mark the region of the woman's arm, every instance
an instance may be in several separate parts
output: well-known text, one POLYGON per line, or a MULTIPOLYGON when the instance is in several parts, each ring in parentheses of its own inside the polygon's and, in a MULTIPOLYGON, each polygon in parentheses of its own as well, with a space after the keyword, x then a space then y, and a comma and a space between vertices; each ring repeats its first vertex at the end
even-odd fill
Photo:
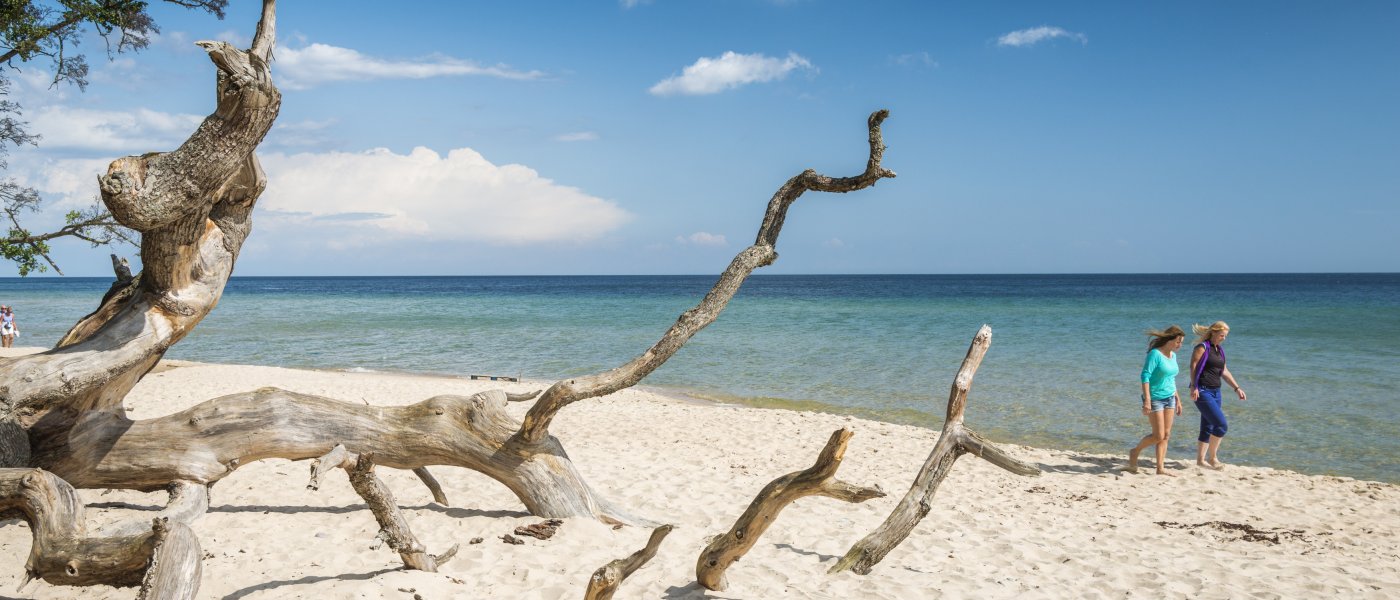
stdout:
POLYGON ((1151 413, 1151 405, 1150 384, 1151 376, 1156 366, 1154 359, 1154 355, 1159 353, 1149 350, 1146 357, 1140 378, 1141 380, 1143 408, 1143 414, 1147 415, 1151 413))
POLYGON ((1236 381, 1228 369, 1228 366, 1222 370, 1222 379, 1228 383, 1236 392, 1240 400, 1246 400, 1246 394, 1236 381))

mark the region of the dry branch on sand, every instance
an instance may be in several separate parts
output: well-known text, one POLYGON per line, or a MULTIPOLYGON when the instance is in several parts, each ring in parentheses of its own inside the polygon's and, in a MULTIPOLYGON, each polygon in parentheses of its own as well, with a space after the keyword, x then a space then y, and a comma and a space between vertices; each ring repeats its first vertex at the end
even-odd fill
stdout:
POLYGON ((968 393, 974 375, 990 345, 992 332, 990 326, 984 325, 976 334, 951 388, 944 426, 937 443, 922 467, 910 489, 886 520, 873 532, 856 543, 828 572, 833 573, 849 570, 865 575, 896 546, 904 540, 918 523, 931 509, 934 493, 962 454, 973 454, 1018 475, 1035 476, 1041 474, 1038 468, 1014 458, 963 425, 968 393))

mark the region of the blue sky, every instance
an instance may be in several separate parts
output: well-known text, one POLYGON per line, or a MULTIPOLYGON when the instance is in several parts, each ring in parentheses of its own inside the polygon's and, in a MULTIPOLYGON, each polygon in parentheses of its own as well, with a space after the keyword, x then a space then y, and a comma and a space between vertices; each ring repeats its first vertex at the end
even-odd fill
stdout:
MULTIPOLYGON (((586 2, 282 2, 273 72, 284 94, 281 116, 258 153, 271 178, 235 275, 718 273, 753 237, 768 199, 786 179, 809 167, 832 176, 854 175, 865 167, 865 117, 887 107, 885 165, 900 177, 848 196, 809 193, 792 209, 770 273, 1007 273, 1400 271, 1400 10, 1395 2, 835 2, 814 0, 600 1, 586 2)), ((95 175, 117 156, 172 149, 212 110, 213 67, 193 41, 218 38, 247 45, 261 3, 234 0, 225 21, 158 2, 151 9, 163 32, 146 51, 106 60, 100 38, 83 44, 94 70, 87 91, 46 85, 41 64, 14 75, 13 95, 43 144, 11 151, 9 175, 38 188, 58 209, 89 202, 96 194, 95 175)), ((106 250, 62 244, 56 254, 68 275, 111 275, 106 250)))

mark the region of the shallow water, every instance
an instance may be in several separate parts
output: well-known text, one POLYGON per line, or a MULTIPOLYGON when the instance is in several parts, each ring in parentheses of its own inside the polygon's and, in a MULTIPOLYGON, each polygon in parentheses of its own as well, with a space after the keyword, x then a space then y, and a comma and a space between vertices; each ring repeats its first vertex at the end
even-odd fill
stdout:
MULTIPOLYGON (((722 316, 643 383, 720 401, 838 412, 931 427, 940 426, 949 386, 978 326, 993 325, 993 343, 972 387, 966 422, 992 439, 1048 447, 1120 453, 1146 431, 1137 384, 1148 328, 1227 320, 1233 329, 1226 346, 1231 370, 1250 394, 1248 403, 1224 393, 1231 429, 1220 456, 1232 462, 1400 482, 1400 422, 1391 406, 1400 396, 1400 305, 1400 274, 1251 274, 1217 275, 753 276, 722 316)), ((218 308, 168 357, 213 362, 431 373, 507 375, 546 380, 606 370, 639 355, 707 291, 715 276, 233 278, 218 308)), ((14 305, 24 335, 16 344, 50 346, 102 296, 108 279, 0 278, 0 301, 14 305)), ((1173 436, 1172 457, 1193 458, 1199 414, 1188 404, 1173 436)), ((1187 347, 1179 358, 1185 372, 1187 347)))

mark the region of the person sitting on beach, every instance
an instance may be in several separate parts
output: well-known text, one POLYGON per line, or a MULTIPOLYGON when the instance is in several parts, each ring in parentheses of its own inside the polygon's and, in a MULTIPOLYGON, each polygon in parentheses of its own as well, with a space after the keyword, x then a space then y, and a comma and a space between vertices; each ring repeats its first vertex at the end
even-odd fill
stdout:
POLYGON ((1229 333, 1229 327, 1224 321, 1218 321, 1207 327, 1193 323, 1193 332, 1200 336, 1191 356, 1190 367, 1192 376, 1190 389, 1192 398, 1201 415, 1200 432, 1198 438, 1197 466, 1219 470, 1224 466, 1217 458, 1218 447, 1228 428, 1226 418, 1222 410, 1221 391, 1222 380, 1233 388, 1241 401, 1246 400, 1246 394, 1236 381, 1227 367, 1222 345, 1229 333))
POLYGON ((5 349, 12 347, 14 339, 19 333, 12 310, 9 306, 0 306, 0 341, 5 349))
POLYGON ((1181 347, 1185 334, 1179 326, 1172 325, 1161 331, 1148 331, 1147 335, 1151 337, 1147 354, 1141 374, 1142 396, 1142 413, 1147 416, 1152 429, 1129 453, 1128 472, 1135 473, 1140 452, 1149 446, 1156 445, 1156 474, 1174 476, 1165 470, 1165 459, 1168 442, 1175 417, 1181 414, 1182 409, 1178 399, 1175 378, 1179 371, 1175 351, 1181 347))

